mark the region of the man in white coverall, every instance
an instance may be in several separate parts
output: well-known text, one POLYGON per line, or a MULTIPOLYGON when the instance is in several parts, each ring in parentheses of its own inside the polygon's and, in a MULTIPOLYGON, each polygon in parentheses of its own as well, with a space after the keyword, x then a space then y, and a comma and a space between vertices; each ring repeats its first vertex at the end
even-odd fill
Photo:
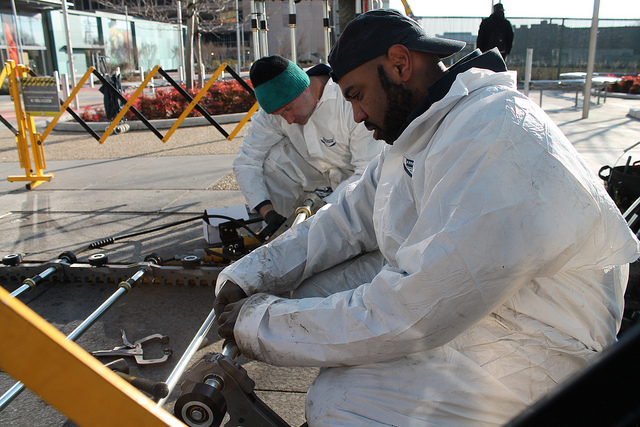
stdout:
POLYGON ((321 187, 331 187, 334 193, 326 198, 327 203, 336 200, 339 193, 347 184, 356 180, 362 175, 369 161, 381 151, 384 144, 373 139, 372 134, 361 124, 354 123, 351 105, 344 99, 337 84, 331 81, 329 76, 330 68, 322 63, 305 72, 292 62, 279 56, 270 56, 259 59, 251 67, 250 76, 260 108, 259 112, 252 117, 251 125, 233 164, 233 168, 237 181, 249 207, 259 212, 268 223, 283 222, 286 217, 294 213, 296 203, 304 191, 314 190, 321 187))
POLYGON ((447 70, 439 59, 461 50, 462 43, 428 36, 416 22, 391 10, 372 10, 350 21, 330 54, 330 65, 345 97, 352 102, 355 118, 389 143, 356 184, 348 187, 336 203, 225 269, 219 276, 215 303, 222 337, 235 340, 244 356, 276 365, 324 367, 307 394, 306 415, 310 426, 394 425, 399 426, 479 426, 504 424, 585 365, 614 341, 621 319, 629 263, 639 256, 639 244, 605 190, 560 130, 538 106, 516 90, 516 73, 508 72, 498 50, 471 53, 447 70), (305 298, 287 299, 277 296, 294 289, 305 298))

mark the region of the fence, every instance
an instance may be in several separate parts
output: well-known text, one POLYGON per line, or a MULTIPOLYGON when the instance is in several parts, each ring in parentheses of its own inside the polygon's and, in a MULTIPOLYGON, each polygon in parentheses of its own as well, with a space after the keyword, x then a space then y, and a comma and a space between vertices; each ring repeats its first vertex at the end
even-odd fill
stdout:
MULTIPOLYGON (((532 79, 537 80, 558 79, 561 73, 580 71, 586 71, 591 19, 551 18, 508 18, 514 28, 514 41, 511 53, 507 58, 508 69, 518 70, 519 79, 523 80, 527 48, 533 48, 533 60, 532 79)), ((595 72, 637 75, 640 71, 640 19, 631 20, 621 19, 600 19, 595 60, 595 72)), ((418 19, 429 34, 464 41, 468 44, 462 52, 447 60, 449 65, 475 48, 477 33, 482 17, 423 17, 418 19)))

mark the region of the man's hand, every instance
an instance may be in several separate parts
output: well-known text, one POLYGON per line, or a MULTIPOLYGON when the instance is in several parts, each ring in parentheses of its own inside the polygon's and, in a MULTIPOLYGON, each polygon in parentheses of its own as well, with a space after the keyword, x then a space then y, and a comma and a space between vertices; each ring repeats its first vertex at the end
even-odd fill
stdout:
POLYGON ((286 217, 283 216, 278 213, 274 210, 271 210, 266 214, 264 218, 266 223, 270 226, 274 227, 276 229, 286 221, 286 217))
POLYGON ((245 299, 248 297, 242 288, 231 280, 226 280, 228 281, 224 282, 217 296, 214 301, 214 309, 220 325, 220 317, 225 310, 225 307, 229 304, 234 303, 240 300, 245 299))
POLYGON ((233 303, 227 304, 223 312, 219 315, 218 320, 219 325, 218 331, 218 335, 226 340, 231 340, 235 341, 234 335, 233 331, 240 311, 246 300, 245 298, 233 303))

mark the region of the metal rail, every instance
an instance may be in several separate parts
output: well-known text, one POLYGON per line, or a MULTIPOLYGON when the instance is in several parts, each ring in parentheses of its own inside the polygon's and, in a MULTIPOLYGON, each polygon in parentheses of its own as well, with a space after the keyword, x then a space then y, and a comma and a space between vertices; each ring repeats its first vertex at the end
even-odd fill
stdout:
MULTIPOLYGON (((69 265, 61 264, 59 270, 48 275, 47 279, 53 281, 86 282, 117 283, 136 272, 145 263, 135 264, 125 264, 111 263, 96 267, 86 263, 76 263, 69 265)), ((197 286, 214 286, 218 275, 224 266, 204 265, 192 269, 185 268, 180 265, 159 265, 153 264, 149 267, 153 271, 152 278, 143 278, 143 283, 148 282, 178 285, 197 286)), ((0 283, 13 286, 23 284, 25 278, 33 276, 52 266, 52 262, 23 262, 17 266, 10 266, 0 265, 0 283)))
POLYGON ((211 309, 211 311, 202 325, 194 337, 183 355, 165 382, 167 384, 168 390, 167 396, 161 399, 157 403, 157 407, 162 407, 172 392, 188 366, 195 353, 199 350, 215 319, 215 311, 211 309))

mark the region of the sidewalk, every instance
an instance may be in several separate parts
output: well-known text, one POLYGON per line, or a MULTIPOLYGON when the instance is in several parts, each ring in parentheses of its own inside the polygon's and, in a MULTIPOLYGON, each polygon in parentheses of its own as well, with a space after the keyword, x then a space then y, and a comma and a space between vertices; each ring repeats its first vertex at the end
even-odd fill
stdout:
MULTIPOLYGON (((43 261, 55 258, 64 251, 75 251, 93 241, 155 227, 202 213, 204 209, 243 203, 243 198, 238 190, 214 190, 217 184, 231 173, 231 165, 243 134, 229 144, 211 127, 183 129, 166 144, 162 144, 149 131, 129 132, 100 145, 87 134, 53 132, 45 147, 47 173, 54 172, 54 178, 30 191, 25 190, 24 183, 9 183, 6 176, 20 173, 13 135, 0 124, 0 254, 25 253, 25 259, 43 261)), ((133 339, 153 333, 170 334, 175 357, 165 366, 136 367, 132 374, 155 380, 165 379, 213 305, 213 288, 197 286, 144 285, 135 290, 94 325, 79 342, 82 347, 93 350, 117 346, 121 328, 133 339)), ((627 116, 630 109, 640 107, 640 100, 608 98, 606 103, 591 105, 589 119, 582 119, 582 100, 576 109, 574 93, 544 91, 544 108, 582 155, 589 166, 596 173, 604 165, 614 166, 626 148, 640 141, 640 120, 627 116)), ((104 284, 68 283, 47 285, 27 295, 29 306, 65 333, 70 332, 113 289, 104 284)), ((316 374, 316 369, 277 368, 242 359, 265 401, 293 427, 304 421, 304 393, 316 374)), ((96 251, 107 254, 110 262, 136 263, 152 252, 159 253, 163 258, 192 253, 194 249, 206 247, 201 222, 193 222, 152 235, 129 239, 96 251)), ((0 414, 0 426, 70 426, 68 420, 29 392, 25 392, 0 414)), ((220 341, 213 329, 209 335, 209 345, 200 352, 219 350, 220 341)), ((14 383, 10 377, 0 373, 0 394, 14 383)), ((624 155, 640 160, 640 147, 624 155)), ((170 411, 174 403, 171 399, 166 406, 170 411)), ((537 92, 530 97, 537 101, 537 92)), ((92 253, 82 253, 83 259, 92 253)))

